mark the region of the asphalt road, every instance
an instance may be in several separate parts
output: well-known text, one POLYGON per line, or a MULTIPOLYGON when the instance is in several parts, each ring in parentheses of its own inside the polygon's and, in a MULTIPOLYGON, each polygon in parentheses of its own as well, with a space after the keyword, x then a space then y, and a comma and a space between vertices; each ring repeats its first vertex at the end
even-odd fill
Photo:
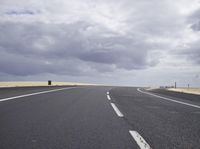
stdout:
POLYGON ((175 93, 172 95, 162 91, 158 91, 147 95, 142 89, 126 87, 103 87, 88 86, 84 87, 65 87, 56 87, 12 88, 0 89, 0 149, 123 149, 138 149, 142 148, 165 149, 200 149, 200 96, 195 97, 195 101, 193 96, 185 98, 175 93), (159 96, 152 96, 155 94, 159 96))

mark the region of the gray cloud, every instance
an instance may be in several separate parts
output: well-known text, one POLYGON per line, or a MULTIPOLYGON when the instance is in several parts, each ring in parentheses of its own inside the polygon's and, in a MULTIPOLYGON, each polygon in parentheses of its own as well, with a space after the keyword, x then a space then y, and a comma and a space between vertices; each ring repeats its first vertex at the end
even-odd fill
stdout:
POLYGON ((188 62, 192 62, 197 65, 200 65, 200 40, 197 41, 193 43, 188 45, 188 47, 177 49, 176 50, 175 54, 181 56, 179 57, 184 57, 188 62))
POLYGON ((177 55, 181 56, 179 57, 184 57, 188 62, 192 62, 197 65, 199 65, 200 63, 200 38, 199 34, 200 28, 200 9, 198 9, 195 11, 190 15, 186 18, 188 26, 189 24, 192 31, 192 40, 190 39, 191 37, 188 37, 186 41, 181 44, 183 45, 180 45, 176 48, 174 53, 177 55))
MULTIPOLYGON (((14 10, 10 11, 7 11, 6 14, 9 15, 35 15, 36 13, 36 12, 29 10, 21 10, 19 11, 14 10)), ((37 13, 38 13, 38 12, 37 11, 37 13)))
POLYGON ((195 31, 200 31, 200 21, 196 23, 191 26, 191 28, 195 31))
MULTIPOLYGON (((143 41, 134 37, 128 38, 124 36, 112 37, 102 37, 102 35, 91 34, 88 28, 94 28, 99 26, 85 22, 76 22, 72 24, 47 24, 39 22, 29 24, 18 22, 13 23, 11 22, 5 22, 0 24, 0 33, 1 31, 0 40, 1 50, 3 53, 5 59, 1 59, 1 72, 5 72, 10 74, 23 75, 28 75, 47 72, 57 74, 62 73, 71 74, 77 73, 81 75, 84 70, 84 67, 80 69, 71 69, 72 67, 76 68, 77 66, 76 61, 80 61, 81 65, 86 66, 88 70, 102 71, 102 73, 107 70, 97 67, 93 67, 92 63, 104 64, 105 67, 111 67, 108 65, 112 65, 112 72, 113 68, 130 70, 135 69, 141 69, 152 66, 147 61, 147 54, 151 47, 143 41), (74 65, 71 65, 71 61, 74 61, 74 65), (64 67, 68 65, 71 67, 64 67)), ((105 33, 109 33, 106 30, 105 33)), ((111 31, 110 34, 114 34, 111 31)))
MULTIPOLYGON (((25 77, 49 74, 56 76, 76 76, 80 78, 83 76, 88 77, 94 80, 100 76, 111 76, 116 75, 116 78, 127 73, 135 74, 147 70, 157 68, 161 69, 167 67, 166 60, 175 61, 173 58, 174 53, 181 60, 195 62, 195 66, 200 64, 199 59, 200 55, 199 50, 199 43, 198 35, 200 28, 199 10, 194 11, 189 2, 182 0, 178 2, 171 2, 171 0, 166 0, 162 1, 156 0, 149 1, 145 0, 138 1, 134 0, 124 0, 117 3, 113 0, 103 0, 99 1, 81 0, 68 1, 60 0, 54 0, 50 2, 46 0, 29 0, 31 1, 21 0, 17 2, 11 0, 4 0, 0 2, 0 53, 2 58, 0 60, 0 71, 1 77, 5 74, 9 76, 25 77)), ((159 70, 164 72, 168 70, 159 70)))
POLYGON ((193 14, 189 16, 188 19, 188 23, 192 24, 191 27, 194 31, 200 31, 200 9, 196 10, 196 11, 192 13, 193 14))

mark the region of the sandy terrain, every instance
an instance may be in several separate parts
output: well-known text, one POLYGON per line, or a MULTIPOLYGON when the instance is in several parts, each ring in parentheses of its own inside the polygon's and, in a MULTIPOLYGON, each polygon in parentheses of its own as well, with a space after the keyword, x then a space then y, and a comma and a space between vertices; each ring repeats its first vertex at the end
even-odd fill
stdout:
MULTIPOLYGON (((48 86, 48 82, 27 82, 23 81, 25 82, 0 82, 0 87, 14 87, 29 86, 48 86)), ((79 83, 69 82, 52 82, 52 86, 57 86, 72 85, 92 85, 90 84, 79 83)))
POLYGON ((145 88, 146 90, 150 90, 159 89, 159 87, 157 86, 153 86, 145 88))
POLYGON ((200 88, 170 88, 167 90, 179 92, 188 93, 200 95, 200 88))

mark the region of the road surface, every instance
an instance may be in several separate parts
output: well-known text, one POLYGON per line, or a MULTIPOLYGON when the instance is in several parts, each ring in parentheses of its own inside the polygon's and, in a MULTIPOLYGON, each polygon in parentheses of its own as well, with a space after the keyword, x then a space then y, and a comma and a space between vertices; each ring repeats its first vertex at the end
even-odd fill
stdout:
POLYGON ((87 86, 83 87, 41 87, 19 88, 8 88, 0 89, 0 149, 123 149, 147 149, 151 148, 156 149, 200 149, 200 100, 197 95, 193 101, 193 96, 184 99, 179 95, 174 93, 173 95, 166 94, 161 91, 150 93, 142 89, 130 87, 104 87, 87 86))

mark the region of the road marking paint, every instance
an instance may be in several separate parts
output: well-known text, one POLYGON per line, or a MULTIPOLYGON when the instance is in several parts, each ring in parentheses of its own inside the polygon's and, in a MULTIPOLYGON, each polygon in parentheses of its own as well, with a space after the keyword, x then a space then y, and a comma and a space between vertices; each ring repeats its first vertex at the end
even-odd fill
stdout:
POLYGON ((59 91, 64 90, 75 88, 76 87, 69 87, 67 88, 63 88, 50 90, 44 91, 33 93, 22 95, 11 97, 0 99, 0 102, 14 99, 25 97, 36 95, 47 93, 59 91))
POLYGON ((143 91, 141 91, 139 87, 137 90, 142 93, 157 97, 162 99, 177 103, 185 105, 192 107, 194 107, 200 109, 200 106, 188 103, 180 101, 175 100, 170 98, 164 97, 158 95, 152 94, 154 93, 150 93, 143 91))
POLYGON ((108 100, 111 100, 110 96, 108 94, 107 96, 108 100))
POLYGON ((129 132, 136 142, 140 148, 141 149, 152 149, 150 146, 144 139, 137 131, 134 131, 130 130, 129 132))
POLYGON ((116 113, 119 117, 123 117, 124 116, 117 107, 114 103, 111 103, 111 105, 116 113))
POLYGON ((107 92, 107 95, 109 95, 109 92, 107 92))

